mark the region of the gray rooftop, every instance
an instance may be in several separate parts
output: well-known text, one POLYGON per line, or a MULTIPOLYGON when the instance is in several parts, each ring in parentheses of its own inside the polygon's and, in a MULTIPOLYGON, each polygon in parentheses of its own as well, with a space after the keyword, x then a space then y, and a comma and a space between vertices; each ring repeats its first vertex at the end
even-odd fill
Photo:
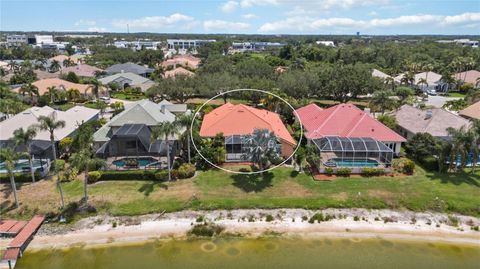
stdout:
POLYGON ((436 108, 424 110, 407 105, 403 105, 395 114, 396 119, 399 126, 413 133, 429 133, 435 137, 448 137, 447 128, 451 127, 457 129, 463 126, 467 129, 470 125, 470 122, 466 119, 440 108, 436 108))
POLYGON ((153 72, 153 69, 142 66, 134 63, 129 62, 125 63, 112 65, 105 70, 107 74, 111 75, 113 74, 125 72, 124 73, 130 72, 138 75, 147 74, 153 72))
POLYGON ((126 124, 144 124, 148 126, 156 126, 163 122, 167 121, 172 122, 175 120, 175 115, 170 112, 169 110, 165 110, 162 112, 160 105, 146 99, 135 102, 125 105, 125 110, 119 114, 114 117, 94 134, 94 140, 99 142, 102 141, 108 141, 109 139, 108 134, 112 126, 113 127, 120 127, 126 124))

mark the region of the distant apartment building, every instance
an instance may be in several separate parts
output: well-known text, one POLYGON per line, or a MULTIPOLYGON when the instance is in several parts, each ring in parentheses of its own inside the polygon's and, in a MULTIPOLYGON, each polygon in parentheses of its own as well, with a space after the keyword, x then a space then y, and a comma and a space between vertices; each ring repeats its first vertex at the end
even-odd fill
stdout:
POLYGON ((49 44, 54 43, 53 36, 51 35, 35 35, 35 42, 37 45, 44 44, 49 44))
POLYGON ((286 44, 275 42, 233 42, 230 51, 232 52, 236 52, 257 51, 262 51, 270 49, 279 48, 284 46, 286 44))
POLYGON ((27 35, 7 35, 7 40, 6 38, 7 46, 20 46, 26 44, 28 44, 28 39, 27 35))
POLYGON ((329 47, 335 47, 335 45, 333 41, 316 41, 316 44, 319 45, 323 45, 329 47))
POLYGON ((440 40, 436 41, 437 43, 448 44, 454 44, 466 47, 467 46, 477 48, 479 47, 479 41, 472 40, 468 39, 456 39, 454 40, 440 40))
POLYGON ((112 44, 117 48, 131 48, 136 50, 147 49, 152 50, 156 50, 160 48, 162 42, 158 41, 143 40, 139 40, 137 41, 116 41, 112 44))
POLYGON ((167 39, 167 45, 168 49, 196 49, 199 47, 212 42, 214 42, 217 40, 209 40, 189 39, 167 39))

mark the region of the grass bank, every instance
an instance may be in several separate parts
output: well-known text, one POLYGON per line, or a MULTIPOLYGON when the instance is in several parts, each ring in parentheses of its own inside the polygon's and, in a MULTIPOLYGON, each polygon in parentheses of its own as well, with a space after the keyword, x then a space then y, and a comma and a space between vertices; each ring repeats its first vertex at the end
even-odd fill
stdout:
MULTIPOLYGON (((342 178, 329 182, 313 181, 311 177, 303 173, 298 173, 288 168, 279 168, 262 176, 242 175, 232 174, 217 170, 200 172, 196 178, 165 183, 145 181, 112 181, 100 182, 89 186, 89 196, 91 202, 99 212, 117 215, 139 215, 157 212, 171 212, 186 209, 200 209, 281 208, 302 208, 309 209, 332 208, 375 208, 406 209, 417 211, 455 212, 466 215, 480 216, 480 173, 445 174, 429 173, 419 168, 414 176, 402 177, 376 177, 368 178, 362 177, 342 178)), ((27 183, 18 184, 21 209, 14 209, 9 183, 0 185, 3 196, 6 200, 2 204, 2 215, 17 217, 26 217, 36 213, 54 212, 58 210, 59 196, 52 180, 44 180, 35 184, 27 183)), ((83 193, 83 186, 80 179, 62 185, 68 202, 79 201, 83 193)))

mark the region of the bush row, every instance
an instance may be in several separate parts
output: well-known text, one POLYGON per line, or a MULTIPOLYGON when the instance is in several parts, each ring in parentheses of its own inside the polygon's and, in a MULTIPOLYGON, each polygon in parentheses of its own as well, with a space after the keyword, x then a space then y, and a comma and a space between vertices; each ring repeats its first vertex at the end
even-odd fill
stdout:
MULTIPOLYGON (((93 171, 89 173, 89 184, 97 181, 118 180, 153 180, 164 181, 168 180, 168 170, 164 169, 162 170, 130 170, 124 171, 110 170, 98 172, 99 171, 93 171)), ((176 169, 172 169, 171 173, 172 179, 183 179, 190 178, 194 176, 196 170, 194 165, 186 163, 181 165, 176 169)))
MULTIPOLYGON (((15 182, 18 183, 32 182, 31 173, 29 172, 27 173, 15 173, 14 176, 15 182)), ((10 181, 10 176, 6 173, 4 174, 0 174, 0 183, 9 183, 10 181)), ((35 179, 36 181, 41 179, 41 177, 39 173, 35 173, 35 179)))
POLYGON ((332 175, 334 174, 343 177, 348 177, 352 173, 352 169, 348 168, 339 168, 335 170, 333 168, 329 167, 328 167, 326 168, 325 169, 325 173, 328 175, 332 175))

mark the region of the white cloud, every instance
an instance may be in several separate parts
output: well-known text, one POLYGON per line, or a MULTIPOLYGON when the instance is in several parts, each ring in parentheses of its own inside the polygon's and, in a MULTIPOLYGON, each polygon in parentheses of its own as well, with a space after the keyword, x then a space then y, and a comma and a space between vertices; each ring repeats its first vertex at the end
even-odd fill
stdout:
POLYGON ((114 20, 111 24, 115 27, 121 28, 125 28, 128 24, 130 28, 156 29, 167 28, 175 25, 179 23, 184 23, 191 22, 195 19, 189 16, 178 13, 175 13, 169 16, 152 16, 144 17, 136 19, 126 19, 114 20))
POLYGON ((75 26, 92 26, 96 25, 96 21, 90 20, 80 20, 76 22, 75 21, 75 26))
POLYGON ((457 24, 472 23, 480 22, 480 13, 463 13, 463 14, 451 16, 446 16, 444 20, 444 24, 451 25, 457 24))
POLYGON ((239 5, 239 3, 235 1, 228 1, 221 6, 221 10, 226 13, 230 13, 236 10, 236 9, 239 5))
POLYGON ((222 20, 208 20, 203 22, 203 26, 206 31, 217 31, 232 32, 244 30, 249 28, 250 26, 249 24, 240 22, 230 22, 222 20))
POLYGON ((106 28, 102 27, 90 27, 86 30, 89 32, 106 32, 107 30, 106 28))
POLYGON ((465 13, 460 15, 450 16, 445 16, 424 14, 404 16, 390 18, 363 20, 356 20, 349 18, 322 18, 303 16, 293 16, 283 20, 265 23, 259 27, 258 32, 267 33, 313 33, 321 31, 336 32, 334 33, 345 32, 350 32, 360 30, 382 28, 391 28, 409 25, 414 26, 440 27, 444 25, 461 25, 465 26, 474 24, 480 22, 480 13, 465 13))
POLYGON ((244 14, 241 16, 245 19, 254 19, 258 18, 258 16, 254 14, 250 13, 246 14, 244 14))
POLYGON ((374 17, 372 16, 376 16, 379 14, 375 11, 372 11, 368 13, 368 15, 374 17))

